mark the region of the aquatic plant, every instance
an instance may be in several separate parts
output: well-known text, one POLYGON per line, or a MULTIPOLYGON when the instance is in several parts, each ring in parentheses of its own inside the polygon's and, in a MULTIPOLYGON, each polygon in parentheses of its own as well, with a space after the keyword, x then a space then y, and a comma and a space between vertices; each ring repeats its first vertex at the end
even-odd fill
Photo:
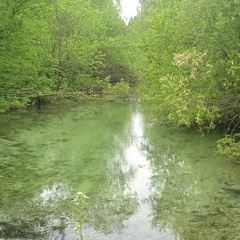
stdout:
MULTIPOLYGON (((85 235, 82 230, 83 225, 87 218, 86 209, 87 211, 88 205, 88 201, 89 197, 86 196, 85 193, 81 192, 77 192, 77 193, 74 198, 71 202, 73 203, 73 210, 72 214, 73 218, 72 224, 74 225, 74 232, 79 235, 81 240, 85 240, 84 239, 88 240, 91 238, 88 236, 83 236, 85 235)), ((77 237, 76 239, 78 239, 77 237)))

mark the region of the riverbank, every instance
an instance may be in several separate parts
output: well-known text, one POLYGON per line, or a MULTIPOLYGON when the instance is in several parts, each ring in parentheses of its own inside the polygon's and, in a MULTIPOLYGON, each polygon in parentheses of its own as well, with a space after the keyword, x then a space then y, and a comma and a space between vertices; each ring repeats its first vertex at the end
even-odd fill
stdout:
POLYGON ((34 106, 40 108, 44 105, 48 104, 57 105, 73 104, 74 105, 78 103, 90 101, 110 101, 139 99, 139 94, 136 86, 131 86, 125 82, 120 82, 107 88, 103 91, 98 92, 94 92, 93 90, 78 92, 66 92, 62 91, 54 92, 43 93, 39 92, 27 92, 7 93, 0 95, 0 113, 20 111, 25 111, 30 108, 34 106))

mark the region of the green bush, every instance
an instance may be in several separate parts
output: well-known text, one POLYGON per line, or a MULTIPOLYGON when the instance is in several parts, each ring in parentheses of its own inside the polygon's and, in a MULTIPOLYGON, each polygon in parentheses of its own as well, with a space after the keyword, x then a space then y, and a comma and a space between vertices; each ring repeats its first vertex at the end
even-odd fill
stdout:
POLYGON ((130 90, 130 86, 129 83, 121 81, 122 82, 119 82, 114 85, 109 89, 106 91, 105 92, 109 97, 118 98, 127 98, 129 95, 130 90))
POLYGON ((231 135, 227 135, 223 138, 218 140, 217 143, 218 150, 220 154, 222 154, 226 155, 230 157, 239 158, 240 160, 240 133, 236 133, 238 134, 231 135))

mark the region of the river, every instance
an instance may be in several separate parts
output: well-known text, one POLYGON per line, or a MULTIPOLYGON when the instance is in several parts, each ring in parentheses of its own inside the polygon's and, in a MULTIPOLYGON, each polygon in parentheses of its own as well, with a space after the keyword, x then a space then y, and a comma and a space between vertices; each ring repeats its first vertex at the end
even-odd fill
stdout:
POLYGON ((137 240, 171 240, 240 239, 240 195, 224 188, 240 183, 240 167, 231 163, 227 158, 219 155, 216 148, 216 140, 221 137, 220 133, 203 134, 196 131, 184 131, 157 125, 151 117, 147 105, 134 102, 110 103, 92 103, 72 107, 56 106, 49 106, 23 113, 12 113, 0 116, 0 239, 77 239, 77 233, 73 229, 71 222, 72 200, 78 191, 84 192, 88 197, 88 217, 83 226, 82 232, 93 240, 137 240))

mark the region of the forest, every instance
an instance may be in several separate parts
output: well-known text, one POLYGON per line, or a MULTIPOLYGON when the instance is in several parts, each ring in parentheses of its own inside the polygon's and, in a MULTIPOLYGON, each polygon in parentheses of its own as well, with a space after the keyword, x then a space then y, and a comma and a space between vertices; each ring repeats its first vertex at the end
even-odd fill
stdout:
POLYGON ((219 153, 226 154, 234 159, 240 157, 240 129, 240 2, 236 0, 201 0, 197 1, 189 0, 141 0, 141 10, 136 17, 127 24, 119 16, 121 9, 119 1, 105 0, 1 0, 0 7, 0 112, 4 112, 14 109, 18 110, 37 103, 36 97, 56 95, 82 95, 92 97, 110 95, 114 97, 128 97, 132 89, 137 89, 137 96, 144 101, 149 101, 158 122, 181 128, 196 128, 204 132, 220 129, 225 132, 225 137, 217 141, 219 153))

